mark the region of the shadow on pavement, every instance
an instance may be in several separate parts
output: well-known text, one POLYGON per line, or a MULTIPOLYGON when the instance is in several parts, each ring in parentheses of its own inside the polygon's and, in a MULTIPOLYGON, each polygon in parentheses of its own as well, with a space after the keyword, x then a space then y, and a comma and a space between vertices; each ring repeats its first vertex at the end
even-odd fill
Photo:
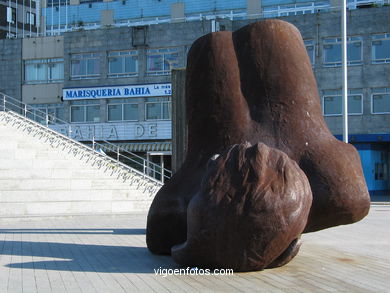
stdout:
POLYGON ((180 268, 169 256, 152 255, 146 247, 117 246, 103 245, 77 244, 66 243, 44 242, 12 241, 0 241, 1 255, 8 255, 28 257, 31 260, 30 256, 35 261, 5 264, 6 267, 13 268, 43 270, 72 271, 79 271, 105 273, 153 273, 160 268, 180 268), (54 258, 56 259, 44 260, 40 258, 54 258))
POLYGON ((98 229, 90 228, 92 229, 85 228, 83 229, 0 229, 0 234, 11 234, 15 233, 22 234, 98 234, 109 234, 130 235, 146 235, 146 229, 98 229))

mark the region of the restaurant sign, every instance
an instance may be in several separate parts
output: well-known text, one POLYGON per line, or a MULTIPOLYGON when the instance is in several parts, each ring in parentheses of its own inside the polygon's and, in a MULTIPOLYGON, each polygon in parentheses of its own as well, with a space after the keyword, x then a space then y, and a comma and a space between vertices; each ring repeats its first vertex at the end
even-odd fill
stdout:
POLYGON ((148 97, 167 96, 171 95, 171 83, 165 83, 163 84, 156 84, 136 85, 114 86, 93 87, 83 88, 63 88, 63 99, 66 100, 97 99, 108 98, 118 98, 141 97, 148 97))

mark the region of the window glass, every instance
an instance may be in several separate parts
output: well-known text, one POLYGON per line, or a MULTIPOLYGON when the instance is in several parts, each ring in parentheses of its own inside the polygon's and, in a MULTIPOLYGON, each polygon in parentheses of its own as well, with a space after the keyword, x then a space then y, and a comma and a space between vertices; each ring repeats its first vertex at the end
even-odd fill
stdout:
POLYGON ((57 113, 56 109, 52 108, 48 108, 47 110, 48 116, 49 125, 50 124, 54 124, 56 123, 57 113))
POLYGON ((361 64, 362 58, 362 41, 360 40, 356 40, 351 43, 349 42, 347 45, 347 49, 348 63, 349 65, 354 64, 361 64))
POLYGON ((14 8, 9 7, 5 8, 7 9, 7 22, 10 23, 15 23, 16 19, 16 9, 14 8))
POLYGON ((121 58, 117 57, 113 57, 109 59, 109 73, 112 74, 117 74, 122 73, 122 62, 121 58))
POLYGON ((100 102, 95 100, 80 100, 78 101, 71 101, 71 122, 99 122, 100 120, 100 102))
POLYGON ((33 110, 27 109, 26 116, 28 118, 32 120, 33 120, 37 121, 34 119, 34 114, 33 110))
POLYGON ((25 22, 26 24, 30 24, 35 25, 35 15, 34 13, 26 12, 25 18, 25 22))
POLYGON ((36 75, 36 71, 35 64, 26 64, 25 67, 25 81, 35 81, 37 80, 36 75))
POLYGON ((48 110, 45 108, 37 108, 35 109, 34 110, 34 115, 35 121, 36 121, 44 125, 46 125, 46 120, 50 121, 49 117, 48 116, 48 110))
POLYGON ((99 122, 100 120, 100 105, 89 105, 87 106, 86 107, 86 121, 89 122, 99 122))
POLYGON ((71 63, 71 70, 72 70, 71 74, 72 76, 76 76, 85 75, 86 73, 85 68, 85 64, 83 64, 84 62, 80 60, 72 60, 71 63))
POLYGON ((180 67, 179 48, 162 48, 160 49, 151 49, 147 50, 147 75, 169 75, 172 69, 180 67))
POLYGON ((164 119, 171 119, 171 103, 170 98, 166 97, 156 97, 154 98, 149 98, 147 103, 146 104, 146 118, 147 120, 164 119))
POLYGON ((375 180, 387 180, 388 178, 388 168, 386 163, 380 162, 382 163, 375 163, 375 180))
MULTIPOLYGON (((333 116, 342 114, 342 95, 340 90, 331 90, 329 91, 324 91, 323 102, 323 111, 325 116, 333 116)), ((362 114, 362 90, 350 90, 348 94, 348 115, 357 115, 362 114)))
POLYGON ((137 74, 138 70, 138 59, 136 56, 132 56, 130 57, 125 57, 124 60, 124 71, 125 73, 134 74, 134 75, 137 74))
POLYGON ((66 121, 65 118, 65 110, 62 104, 62 107, 57 107, 56 110, 56 118, 59 118, 55 120, 56 124, 60 124, 65 122, 66 121))
POLYGON ((173 68, 175 68, 179 67, 179 54, 177 53, 170 53, 164 55, 164 69, 165 71, 169 71, 173 68))
POLYGON ((71 56, 71 79, 80 79, 95 78, 99 76, 100 72, 100 55, 97 53, 89 53, 85 54, 75 54, 71 56))
POLYGON ((327 44, 325 45, 324 46, 324 56, 325 60, 324 60, 326 64, 331 64, 340 65, 341 59, 341 45, 339 44, 327 44))
POLYGON ((152 119, 150 120, 157 119, 161 119, 161 103, 147 103, 146 106, 146 119, 152 119))
POLYGON ((112 105, 108 105, 108 121, 121 121, 122 119, 122 105, 120 104, 114 104, 112 105))
POLYGON ((123 107, 123 120, 139 120, 138 113, 138 104, 124 104, 123 107))
POLYGON ((52 63, 54 64, 49 64, 49 80, 63 80, 63 71, 64 71, 63 67, 63 63, 52 63))
POLYGON ((163 55, 149 55, 147 58, 148 67, 147 68, 149 72, 156 71, 163 71, 163 55))
POLYGON ((163 112, 162 119, 171 119, 171 103, 169 102, 165 102, 163 103, 162 104, 163 109, 162 107, 163 112))
POLYGON ((138 103, 134 102, 134 100, 132 99, 110 99, 108 102, 108 121, 137 121, 139 120, 138 103))
POLYGON ((360 95, 348 95, 348 113, 351 114, 362 114, 362 96, 360 95))
POLYGON ((384 34, 380 35, 374 35, 372 38, 372 61, 374 64, 383 63, 390 63, 390 34, 384 34))
POLYGON ((374 113, 390 113, 390 91, 389 93, 377 94, 373 94, 372 99, 373 114, 374 113))
POLYGON ((341 96, 325 96, 324 99, 324 115, 337 115, 341 114, 342 110, 341 96))
POLYGON ((47 64, 35 64, 36 70, 36 80, 40 81, 44 81, 47 80, 47 75, 46 77, 47 69, 47 64))
POLYGON ((94 59, 88 59, 87 62, 87 75, 95 75, 99 74, 99 64, 98 60, 94 59))
POLYGON ((24 65, 25 73, 25 83, 33 84, 36 83, 46 83, 63 81, 63 66, 64 60, 61 58, 53 58, 51 59, 40 59, 26 60, 24 65))
MULTIPOLYGON (((341 66, 341 61, 342 63, 341 57, 342 51, 341 46, 342 46, 341 42, 341 38, 330 38, 328 39, 324 39, 323 44, 324 66, 341 66)), ((348 65, 357 65, 362 64, 362 37, 348 37, 347 50, 348 65)))
POLYGON ((133 50, 134 51, 117 51, 109 52, 108 56, 109 70, 109 76, 112 77, 135 76, 138 74, 138 52, 133 50))
POLYGON ((349 115, 354 114, 362 114, 362 95, 351 95, 349 92, 348 97, 348 113, 349 115))
POLYGON ((85 121, 84 108, 83 106, 71 106, 71 122, 83 122, 85 121))
POLYGON ((27 105, 25 110, 26 112, 26 116, 31 119, 40 123, 46 125, 46 119, 49 124, 61 124, 65 122, 65 113, 63 104, 34 104, 32 105, 27 105))
POLYGON ((314 65, 315 61, 315 51, 314 40, 305 40, 304 42, 309 58, 312 65, 314 65))

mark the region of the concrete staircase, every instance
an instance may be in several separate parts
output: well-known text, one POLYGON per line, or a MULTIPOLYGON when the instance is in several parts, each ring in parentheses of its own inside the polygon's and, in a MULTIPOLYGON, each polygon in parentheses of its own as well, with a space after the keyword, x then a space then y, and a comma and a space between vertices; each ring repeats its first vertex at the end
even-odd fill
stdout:
POLYGON ((0 111, 0 217, 43 216, 102 214, 116 214, 138 212, 144 211, 148 209, 155 194, 162 184, 148 176, 88 147, 11 111, 0 111))

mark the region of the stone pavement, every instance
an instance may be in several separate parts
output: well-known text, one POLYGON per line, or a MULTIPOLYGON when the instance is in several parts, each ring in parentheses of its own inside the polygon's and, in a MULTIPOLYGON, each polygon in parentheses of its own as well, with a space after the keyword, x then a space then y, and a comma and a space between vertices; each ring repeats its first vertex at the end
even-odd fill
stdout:
POLYGON ((285 267, 258 272, 244 273, 236 273, 232 275, 181 275, 171 276, 155 275, 154 270, 179 267, 168 256, 156 256, 149 253, 145 244, 145 229, 146 215, 70 217, 64 218, 0 219, 0 292, 135 292, 195 292, 199 291, 244 292, 390 292, 390 205, 377 205, 372 207, 369 216, 362 221, 353 225, 343 226, 304 235, 302 248, 297 257, 285 267))

